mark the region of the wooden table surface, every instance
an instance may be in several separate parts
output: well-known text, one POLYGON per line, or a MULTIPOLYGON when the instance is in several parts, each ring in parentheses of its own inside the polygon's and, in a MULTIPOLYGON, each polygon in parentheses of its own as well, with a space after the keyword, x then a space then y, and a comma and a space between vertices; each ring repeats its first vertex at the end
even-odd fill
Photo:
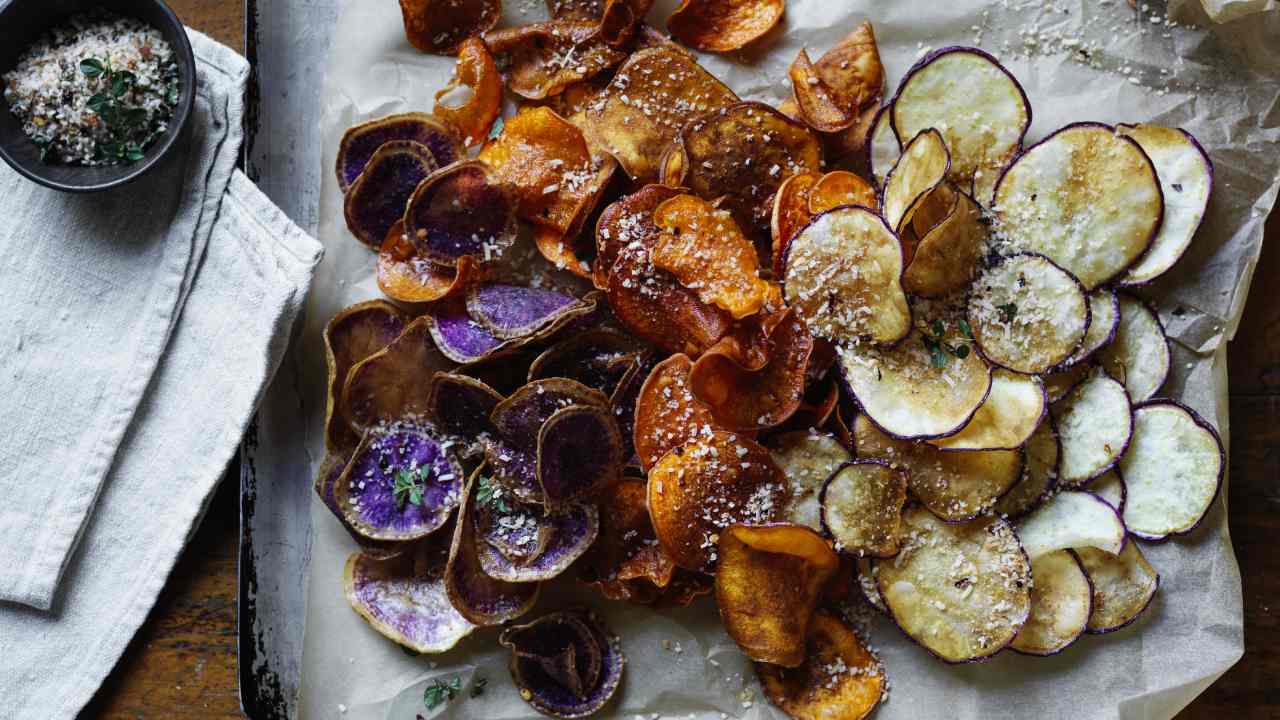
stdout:
MULTIPOLYGON (((1280 599, 1280 554, 1273 549, 1280 534, 1280 305, 1271 282, 1280 275, 1280 215, 1270 217, 1266 242, 1240 330, 1229 350, 1231 399, 1230 528, 1244 579, 1245 658, 1178 716, 1182 720, 1262 720, 1280 717, 1280 599)), ((150 616, 96 697, 82 713, 82 718, 198 718, 205 720, 241 717, 236 682, 236 564, 238 553, 238 486, 230 477, 219 489, 197 534, 184 552, 150 616)), ((244 48, 244 3, 240 0, 168 0, 185 22, 236 49, 244 48)))

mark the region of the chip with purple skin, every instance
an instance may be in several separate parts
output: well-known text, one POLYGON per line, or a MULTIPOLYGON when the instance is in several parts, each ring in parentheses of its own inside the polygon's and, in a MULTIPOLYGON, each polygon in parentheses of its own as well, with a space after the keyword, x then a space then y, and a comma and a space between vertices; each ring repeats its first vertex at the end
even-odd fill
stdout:
POLYGON ((364 556, 374 559, 385 559, 400 555, 413 546, 410 542, 377 541, 366 538, 357 533, 343 515, 334 494, 334 490, 347 465, 349 458, 346 454, 338 454, 328 453, 322 462, 317 472, 313 486, 314 490, 326 507, 330 510, 352 537, 361 547, 364 556))
POLYGON ((483 626, 499 625, 519 617, 528 612, 536 602, 540 591, 540 583, 512 583, 492 578, 483 572, 477 551, 477 541, 473 514, 469 508, 476 495, 475 491, 486 469, 482 464, 473 474, 467 485, 454 530, 445 580, 448 597, 454 608, 471 622, 483 626))
POLYGON ((462 145, 452 130, 428 113, 412 112, 393 115, 359 124, 346 131, 339 146, 336 164, 336 173, 340 189, 345 193, 355 182, 379 147, 391 141, 414 141, 427 147, 434 159, 437 167, 443 167, 456 161, 462 152, 462 145))
POLYGON ((492 334, 480 323, 470 317, 462 303, 458 302, 439 303, 431 312, 430 332, 439 351, 453 361, 461 363, 475 362, 494 356, 510 344, 492 334))
POLYGON ((416 249, 419 256, 439 265, 454 267, 464 255, 488 262, 499 256, 514 243, 517 237, 516 202, 510 191, 494 179, 483 162, 469 161, 445 168, 417 187, 402 208, 406 236, 416 249))
POLYGON ((622 435, 609 409, 592 406, 571 406, 556 411, 542 425, 537 436, 537 472, 545 506, 553 510, 564 508, 572 501, 589 497, 618 478, 624 463, 622 435))
POLYGON ((466 309, 471 318, 482 325, 495 337, 506 339, 522 338, 532 334, 571 313, 575 315, 583 313, 586 306, 579 300, 570 295, 549 289, 508 284, 492 283, 473 286, 467 294, 466 309))
POLYGON ((403 217, 406 203, 422 181, 432 174, 438 167, 427 146, 409 140, 400 140, 383 144, 371 157, 365 170, 347 192, 344 204, 344 215, 348 228, 357 239, 377 252, 394 224, 403 217))
POLYGON ((600 711, 610 700, 618 688, 626 662, 619 640, 595 613, 582 609, 553 612, 528 624, 507 628, 499 638, 499 642, 512 650, 510 672, 522 698, 539 712, 552 717, 567 719, 586 717, 600 711))
POLYGON ((482 506, 483 494, 477 493, 477 525, 485 530, 477 538, 477 551, 482 570, 491 578, 518 583, 537 582, 554 578, 562 573, 591 546, 599 533, 599 514, 593 505, 575 504, 556 514, 547 513, 541 506, 511 502, 482 506), (532 545, 526 557, 514 559, 510 556, 521 551, 525 545, 532 545))

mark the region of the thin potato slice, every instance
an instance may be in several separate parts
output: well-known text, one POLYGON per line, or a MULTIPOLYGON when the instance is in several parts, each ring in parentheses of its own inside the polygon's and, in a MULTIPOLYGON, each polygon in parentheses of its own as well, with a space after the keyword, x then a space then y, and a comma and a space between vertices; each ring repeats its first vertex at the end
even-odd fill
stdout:
POLYGON ((891 101, 879 109, 874 119, 868 145, 868 166, 877 185, 883 187, 889 173, 899 160, 902 153, 902 147, 892 123, 893 113, 893 106, 891 101))
POLYGON ((691 55, 673 44, 636 51, 618 70, 613 80, 599 97, 570 120, 582 128, 589 142, 614 156, 631 178, 639 184, 657 182, 660 158, 688 119, 732 105, 739 99, 729 88, 701 67, 691 55))
POLYGON ((1060 550, 1094 547, 1112 554, 1118 554, 1126 541, 1125 527, 1115 509, 1092 493, 1077 491, 1063 491, 1052 497, 1018 524, 1017 533, 1028 556, 1033 562, 1044 555, 1060 550))
POLYGON ((710 408, 692 393, 689 383, 692 362, 686 355, 676 354, 657 364, 642 385, 636 403, 634 431, 634 447, 643 468, 650 469, 667 452, 698 437, 709 438, 718 427, 710 408))
POLYGON ((1090 310, 1085 290, 1077 280, 1045 256, 1027 253, 1005 257, 979 275, 969 296, 967 313, 977 347, 989 361, 1017 372, 1033 374, 1046 371, 1068 358, 1080 345, 1090 325, 1090 310))
POLYGON ((881 460, 863 460, 844 464, 824 483, 820 497, 823 529, 834 539, 837 550, 859 556, 890 557, 897 553, 900 545, 901 513, 906 501, 907 485, 907 473, 881 460))
POLYGON ((825 610, 818 610, 811 619, 804 663, 794 669, 756 662, 755 669, 766 694, 773 703, 794 720, 863 720, 872 712, 881 700, 887 682, 883 667, 850 627, 835 614, 825 610))
POLYGON ((765 527, 731 526, 722 531, 717 544, 718 560, 715 579, 715 596, 725 630, 749 659, 786 667, 797 667, 804 661, 808 626, 826 582, 840 566, 839 558, 826 540, 807 527, 783 524, 765 527))
MULTIPOLYGON (((879 348, 864 344, 838 350, 838 362, 847 386, 872 421, 891 436, 909 439, 933 439, 957 433, 966 425, 988 396, 991 384, 992 368, 976 353, 967 353, 963 358, 946 356, 920 328, 913 328, 909 336, 892 348, 879 348)), ((943 338, 942 345, 951 346, 952 341, 964 342, 963 336, 956 333, 943 338)))
POLYGON ((1090 291, 1120 276, 1148 249, 1160 226, 1163 210, 1162 194, 1154 166, 1137 143, 1100 123, 1078 123, 1062 128, 1022 154, 1001 177, 995 193, 996 232, 1013 249, 1042 253, 1078 279, 1090 291))
MULTIPOLYGON (((907 292, 921 297, 938 298, 963 289, 970 284, 979 271, 981 258, 986 254, 988 232, 982 216, 982 209, 974 199, 962 192, 949 192, 952 202, 945 215, 925 232, 915 244, 910 261, 903 278, 903 285, 907 292)), ((918 224, 935 199, 944 195, 941 187, 932 193, 913 218, 918 224)))
POLYGON ((1107 372, 1123 384, 1134 402, 1142 402, 1153 397, 1165 383, 1171 367, 1171 354, 1168 341, 1158 315, 1142 300, 1126 293, 1119 293, 1119 323, 1113 342, 1099 351, 1097 357, 1107 372))
POLYGON ((1079 363, 1065 370, 1054 371, 1040 376, 1044 382, 1048 402, 1052 405, 1065 397, 1081 382, 1093 372, 1096 366, 1086 363, 1079 363))
POLYGON ((484 42, 500 63, 506 63, 506 86, 512 92, 526 99, 537 100, 560 94, 572 84, 592 77, 626 60, 626 53, 610 46, 599 34, 600 24, 592 21, 562 19, 485 32, 484 42))
POLYGON ((857 457, 883 460, 907 471, 908 489, 927 509, 948 522, 964 522, 986 511, 1020 479, 1023 461, 1018 451, 945 452, 926 444, 893 439, 879 430, 862 414, 854 422, 853 432, 857 457))
POLYGON ((1024 465, 1020 479, 995 505, 994 512, 1011 519, 1019 519, 1037 507, 1050 497, 1057 483, 1060 453, 1058 437, 1050 416, 1046 417, 1028 441, 1024 449, 1024 465))
POLYGON ((1053 406, 1052 410, 1061 443, 1062 453, 1059 482, 1068 486, 1082 485, 1101 475, 1117 463, 1128 447, 1133 430, 1132 412, 1128 396, 1120 383, 1101 372, 1096 372, 1074 388, 1068 395, 1053 406))
POLYGON ((428 315, 412 321, 393 342, 353 366, 347 375, 340 406, 354 428, 361 432, 380 424, 424 416, 430 409, 430 383, 426 381, 438 370, 448 370, 454 366, 437 348, 431 334, 432 320, 428 315))
POLYGON ((455 54, 466 39, 479 36, 494 26, 503 14, 501 0, 399 0, 406 37, 414 47, 423 52, 448 55, 455 54))
POLYGON ((825 482, 844 464, 853 460, 853 456, 846 447, 830 435, 806 430, 771 436, 766 442, 772 458, 787 478, 792 491, 786 521, 821 530, 821 507, 819 495, 825 482))
POLYGON ((361 439, 351 428, 343 413, 342 394, 348 374, 353 366, 393 342, 403 331, 408 321, 404 313, 397 307, 381 300, 373 300, 351 306, 339 312, 326 324, 323 335, 328 371, 325 423, 326 446, 329 450, 352 449, 361 439))
POLYGON ((1149 282, 1171 268, 1181 257, 1189 246, 1205 215, 1213 185, 1214 173, 1212 161, 1197 140, 1185 130, 1148 124, 1130 125, 1117 125, 1117 132, 1136 141, 1151 160, 1157 172, 1164 200, 1164 213, 1160 228, 1150 248, 1120 279, 1122 286, 1149 282))
POLYGON ((689 47, 705 52, 727 53, 738 50, 764 36, 781 21, 785 7, 785 0, 683 0, 682 4, 667 18, 667 28, 673 37, 689 47))
POLYGON ((901 284, 903 258, 900 240, 874 211, 860 207, 840 207, 822 214, 812 220, 791 242, 785 260, 784 297, 814 335, 838 343, 855 342, 864 337, 878 343, 893 343, 910 333, 911 310, 901 284))
POLYGON ((344 218, 350 232, 370 249, 379 249, 393 226, 403 216, 405 205, 421 182, 436 171, 438 167, 429 146, 411 140, 395 140, 384 143, 373 153, 364 169, 351 185, 344 199, 344 218))
POLYGON ((1135 406, 1133 442, 1119 463, 1127 491, 1124 519, 1129 531, 1141 538, 1155 540, 1189 532, 1197 526, 1217 497, 1225 468, 1225 451, 1216 430, 1192 410, 1172 400, 1156 400, 1135 406))
POLYGON ((1090 483, 1088 489, 1110 505, 1123 517, 1127 496, 1127 489, 1123 479, 1118 469, 1113 468, 1090 483))
POLYGON ((1120 311, 1119 296, 1110 288, 1098 288, 1087 295, 1090 311, 1090 325, 1080 345, 1057 369, 1061 370, 1078 364, 1093 357, 1096 352, 1113 341, 1116 336, 1120 321, 1120 311))
POLYGON ((487 137, 494 122, 501 113, 503 88, 502 79, 495 61, 485 45, 479 38, 472 37, 463 42, 459 49, 457 63, 449 83, 436 94, 432 113, 454 127, 462 138, 464 146, 469 147, 480 143, 487 137), (463 86, 470 89, 470 95, 462 105, 451 105, 448 101, 449 96, 463 86))
POLYGON ((951 163, 949 151, 941 133, 931 128, 916 134, 906 145, 896 164, 886 177, 883 199, 883 214, 886 221, 896 232, 901 233, 910 221, 912 215, 928 195, 946 179, 951 163))
POLYGON ((655 267, 672 273, 685 287, 695 291, 704 303, 713 304, 727 311, 735 320, 760 312, 768 292, 768 283, 759 277, 758 261, 752 243, 743 235, 728 212, 716 209, 708 202, 692 195, 678 195, 659 204, 653 211, 653 222, 661 230, 650 257, 655 267))
POLYGON ((1002 169, 1017 151, 1032 118, 1031 107, 1017 80, 990 55, 976 48, 949 47, 935 51, 918 63, 903 80, 893 104, 893 124, 899 139, 910 138, 929 127, 941 129, 952 155, 950 177, 964 188, 972 188, 975 199, 986 205, 1002 169))
POLYGON ((1031 566, 1014 532, 1006 522, 994 517, 977 519, 964 524, 947 524, 922 507, 913 507, 904 514, 904 546, 896 558, 874 562, 880 593, 894 620, 906 634, 938 658, 950 664, 985 660, 1007 646, 1022 628, 1030 613, 1031 566))
MULTIPOLYGON (((864 21, 814 62, 817 75, 849 109, 855 120, 849 126, 826 137, 826 145, 833 165, 850 165, 858 172, 871 176, 867 156, 873 126, 884 91, 884 72, 872 23, 864 21)), ((794 99, 785 101, 794 104, 794 99)))
POLYGON ((1092 610, 1088 623, 1088 632, 1099 634, 1119 630, 1136 620, 1149 605, 1159 587, 1159 575, 1142 554, 1139 543, 1129 541, 1118 556, 1091 548, 1082 548, 1076 552, 1090 580, 1093 590, 1092 610))
POLYGON ((345 194, 363 171, 376 150, 386 143, 397 140, 405 140, 419 143, 427 147, 434 158, 436 167, 444 167, 457 161, 463 153, 463 147, 453 128, 443 123, 437 118, 423 112, 411 112, 390 115, 361 123, 350 128, 345 132, 339 144, 335 166, 335 170, 339 186, 345 194))
POLYGON ((832 171, 822 176, 809 193, 808 202, 810 214, 816 215, 842 205, 859 205, 877 211, 879 203, 876 189, 860 176, 848 171, 832 171))
POLYGON ((718 561, 717 542, 722 531, 733 524, 763 525, 779 521, 786 514, 786 501, 790 496, 789 484, 764 448, 746 437, 725 431, 715 431, 710 436, 697 438, 675 448, 663 455, 648 473, 648 502, 650 515, 658 540, 678 566, 691 570, 710 572, 718 561))
POLYGON ((809 197, 814 187, 822 176, 816 173, 805 172, 791 176, 781 185, 775 195, 771 219, 771 226, 773 270, 775 277, 782 277, 785 269, 785 259, 790 243, 803 227, 808 224, 812 216, 809 210, 809 197))
POLYGON ((823 79, 810 59, 806 49, 802 48, 791 65, 788 73, 792 83, 794 99, 801 117, 810 127, 821 132, 835 133, 846 129, 859 119, 856 111, 859 104, 856 98, 845 97, 843 90, 831 86, 823 79))
POLYGON ((404 234, 414 246, 416 257, 440 265, 455 267, 465 255, 475 260, 487 262, 503 255, 516 241, 519 229, 517 221, 518 201, 510 188, 499 180, 489 166, 479 161, 466 161, 454 164, 434 173, 416 186, 401 212, 404 234))
POLYGON ((481 274, 481 263, 469 254, 458 257, 456 267, 442 265, 420 256, 416 247, 409 239, 404 230, 403 220, 397 220, 389 232, 380 249, 376 269, 378 286, 389 298, 409 303, 422 303, 433 302, 460 295, 474 278, 481 274))
POLYGON ((993 370, 990 393, 968 423, 956 434, 929 442, 934 446, 947 450, 1010 450, 1022 447, 1040 425, 1048 406, 1042 381, 1038 377, 1019 374, 1002 369, 993 370))
POLYGON ((1031 568, 1033 582, 1030 614, 1025 625, 1009 646, 1019 653, 1042 656, 1053 655, 1065 649, 1084 633, 1089 622, 1092 605, 1092 586, 1075 554, 1069 550, 1061 550, 1032 559, 1031 568))

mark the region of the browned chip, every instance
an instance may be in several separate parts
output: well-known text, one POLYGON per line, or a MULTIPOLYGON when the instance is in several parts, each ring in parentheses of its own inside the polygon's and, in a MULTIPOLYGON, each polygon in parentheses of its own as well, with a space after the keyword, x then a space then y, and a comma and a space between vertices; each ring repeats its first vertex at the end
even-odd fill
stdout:
POLYGON ((860 176, 848 171, 833 171, 824 175, 811 190, 808 201, 810 214, 816 215, 842 205, 860 205, 876 211, 879 204, 876 189, 860 176))
POLYGON ((415 47, 424 52, 449 55, 455 54, 466 39, 479 36, 492 28, 500 19, 502 12, 501 0, 399 0, 407 39, 415 47))
POLYGON ((737 320, 760 311, 768 292, 768 283, 759 277, 758 259, 751 242, 744 237, 728 212, 718 210, 704 200, 691 195, 679 195, 660 203, 653 212, 653 222, 661 230, 650 257, 655 267, 671 272, 683 286, 694 291, 703 302, 717 305, 737 320))
POLYGON ((823 132, 832 133, 846 129, 858 120, 857 108, 859 104, 856 98, 846 97, 842 89, 833 88, 824 81, 811 61, 806 50, 802 48, 788 70, 792 82, 795 101, 800 116, 813 129, 823 132))
POLYGON ((403 221, 397 221, 389 232, 380 250, 376 268, 377 281, 380 288, 388 297, 404 302, 415 303, 432 302, 456 295, 463 291, 471 279, 477 277, 481 271, 479 263, 471 256, 467 255, 458 258, 456 267, 440 265, 418 255, 415 244, 408 239, 404 232, 403 221))
POLYGON ((626 58, 626 54, 610 46, 598 33, 600 27, 597 22, 580 20, 552 20, 544 22, 503 29, 485 33, 484 40, 492 54, 507 61, 507 87, 514 93, 528 99, 537 100, 561 93, 570 84, 586 79, 615 66, 626 58))
POLYGON ((810 623, 805 661, 799 667, 791 669, 763 663, 756 663, 756 671, 766 694, 773 703, 795 720, 861 720, 869 715, 880 701, 886 681, 883 667, 859 639, 852 629, 836 615, 823 609, 814 614, 810 623))
POLYGON ((740 49, 764 36, 780 22, 785 10, 785 0, 685 0, 667 20, 667 28, 676 39, 689 46, 705 52, 731 52, 740 49))
POLYGON ((649 469, 668 451, 699 436, 706 437, 718 428, 710 409, 692 394, 688 379, 693 364, 686 355, 676 354, 655 366, 642 386, 636 401, 634 433, 634 446, 643 468, 649 469))
POLYGON ((379 424, 423 416, 429 411, 430 383, 426 381, 438 370, 448 370, 454 365, 439 352, 430 333, 432 317, 424 316, 412 321, 392 343, 353 366, 348 374, 342 397, 342 407, 355 430, 362 431, 379 424))
POLYGON ((940 193, 941 187, 934 191, 912 218, 912 225, 933 224, 930 230, 920 236, 903 277, 903 287, 907 292, 923 297, 941 297, 968 286, 977 274, 980 261, 986 251, 987 227, 983 224, 982 209, 969 195, 959 191, 940 193), (950 195, 953 199, 944 217, 934 225, 933 198, 940 195, 950 195))
POLYGON ((827 147, 834 160, 852 160, 861 172, 868 172, 865 149, 883 93, 884 73, 872 26, 869 22, 863 22, 839 43, 813 63, 817 78, 846 104, 847 112, 855 119, 851 124, 828 137, 827 147))
POLYGON ((774 277, 781 277, 784 271, 786 249, 797 233, 808 223, 812 216, 809 211, 809 199, 813 189, 821 177, 818 173, 806 172, 792 176, 782 183, 775 195, 771 218, 771 230, 773 267, 774 277))
POLYGON ((480 39, 472 37, 463 42, 459 50, 453 77, 445 87, 436 93, 433 114, 452 125, 467 147, 480 143, 488 136, 491 127, 501 112, 503 87, 502 79, 495 62, 484 43, 480 39), (463 85, 471 89, 470 97, 462 104, 455 106, 448 103, 447 96, 463 85))
POLYGON ((630 600, 646 604, 653 602, 672 580, 677 567, 656 540, 647 509, 647 483, 643 478, 625 477, 600 493, 597 503, 600 514, 600 536, 577 566, 582 580, 597 587, 607 599, 630 600))
POLYGON ((323 335, 328 371, 325 426, 326 447, 331 450, 354 448, 361 438, 353 431, 342 409, 341 396, 349 372, 354 365, 387 346, 399 336, 409 320, 400 309, 385 301, 374 300, 351 306, 339 312, 327 323, 323 335))
POLYGON ((827 581, 840 566, 840 560, 828 542, 810 528, 792 524, 779 524, 766 527, 732 526, 721 532, 717 546, 719 557, 715 579, 716 600, 725 629, 748 657, 756 661, 795 668, 803 663, 810 620, 827 581))

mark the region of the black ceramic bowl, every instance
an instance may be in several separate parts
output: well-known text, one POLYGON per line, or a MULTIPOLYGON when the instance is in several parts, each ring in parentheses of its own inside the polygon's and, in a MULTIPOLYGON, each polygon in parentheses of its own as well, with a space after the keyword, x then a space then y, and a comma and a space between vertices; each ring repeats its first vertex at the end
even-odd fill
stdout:
POLYGON ((123 16, 134 18, 155 27, 172 47, 179 70, 181 97, 165 132, 154 140, 146 150, 143 158, 133 163, 101 167, 92 167, 52 164, 41 161, 39 150, 23 132, 18 120, 0 93, 0 156, 19 173, 38 183, 57 190, 71 192, 93 192, 120 186, 139 177, 158 164, 174 146, 192 110, 196 80, 194 56, 183 25, 176 15, 160 0, 0 0, 0 75, 15 67, 19 59, 46 31, 67 21, 71 16, 97 8, 102 8, 123 16))

